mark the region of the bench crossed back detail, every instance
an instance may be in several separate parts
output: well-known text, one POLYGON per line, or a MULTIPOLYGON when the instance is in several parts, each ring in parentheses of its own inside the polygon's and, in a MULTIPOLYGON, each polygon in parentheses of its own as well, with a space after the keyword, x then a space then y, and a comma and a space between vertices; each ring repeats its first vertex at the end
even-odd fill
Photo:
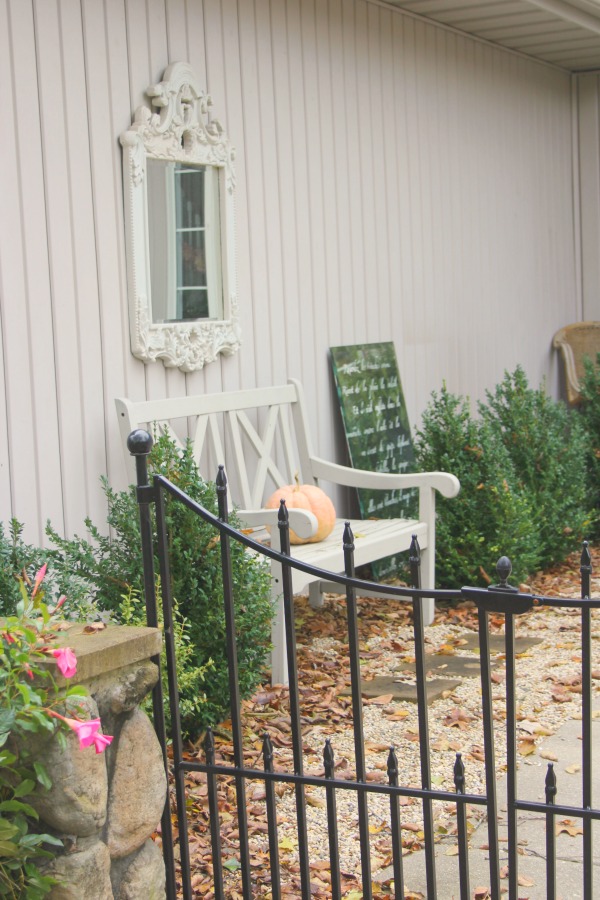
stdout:
POLYGON ((295 475, 309 477, 301 465, 300 452, 307 444, 306 438, 298 440, 296 424, 303 415, 300 402, 295 384, 279 387, 241 391, 229 396, 224 394, 140 402, 118 399, 116 403, 124 443, 131 429, 142 427, 152 430, 153 424, 165 429, 181 448, 184 442, 171 423, 177 419, 187 419, 185 432, 191 441, 194 456, 204 477, 214 479, 218 464, 226 464, 228 476, 235 486, 232 499, 244 509, 258 509, 274 489, 293 482, 295 475), (259 407, 262 415, 251 418, 250 412, 259 407))

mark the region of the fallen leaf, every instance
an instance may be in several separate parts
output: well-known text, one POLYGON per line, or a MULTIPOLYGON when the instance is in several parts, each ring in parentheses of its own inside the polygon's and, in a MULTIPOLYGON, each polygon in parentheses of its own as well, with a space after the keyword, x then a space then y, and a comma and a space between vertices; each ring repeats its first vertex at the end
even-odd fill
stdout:
POLYGON ((573 820, 567 819, 557 822, 555 833, 558 835, 565 833, 571 836, 583 835, 583 828, 579 826, 576 826, 573 820))
POLYGON ((236 858, 232 857, 223 862, 223 867, 233 872, 241 868, 240 862, 236 858))
POLYGON ((296 849, 296 846, 293 841, 289 838, 284 836, 279 842, 278 846, 280 850, 288 851, 292 851, 296 849))
POLYGON ((581 765, 576 763, 569 765, 565 767, 565 771, 569 774, 574 774, 580 771, 581 769, 581 765))
POLYGON ((450 727, 457 727, 461 730, 467 729, 469 723, 473 718, 462 709, 456 707, 450 711, 443 721, 443 725, 450 727))
POLYGON ((552 761, 558 761, 558 756, 550 750, 541 750, 539 754, 541 758, 546 759, 552 761))
POLYGON ((396 720, 400 720, 409 716, 409 711, 402 709, 397 710, 383 710, 383 714, 389 719, 393 721, 396 720))
POLYGON ((449 644, 442 644, 435 652, 436 655, 445 655, 452 656, 456 654, 455 648, 449 644))
POLYGON ((527 886, 527 887, 535 885, 535 881, 529 877, 520 873, 517 880, 519 886, 527 886))

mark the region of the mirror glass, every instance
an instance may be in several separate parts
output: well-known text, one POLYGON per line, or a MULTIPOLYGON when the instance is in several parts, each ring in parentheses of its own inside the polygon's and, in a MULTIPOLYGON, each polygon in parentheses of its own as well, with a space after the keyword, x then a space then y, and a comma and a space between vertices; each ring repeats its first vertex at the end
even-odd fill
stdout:
POLYGON ((219 171, 216 167, 189 164, 149 158, 147 162, 148 197, 148 215, 152 319, 153 323, 182 322, 201 319, 219 320, 223 318, 222 266, 219 186, 219 171))

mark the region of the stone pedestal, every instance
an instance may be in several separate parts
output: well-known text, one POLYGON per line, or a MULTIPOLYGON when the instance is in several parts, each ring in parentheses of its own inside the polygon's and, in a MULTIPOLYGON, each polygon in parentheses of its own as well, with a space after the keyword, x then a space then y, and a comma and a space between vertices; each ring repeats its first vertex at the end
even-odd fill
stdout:
MULTIPOLYGON (((41 749, 41 757, 52 778, 52 788, 33 802, 45 826, 63 840, 64 848, 47 868, 61 883, 48 895, 55 900, 162 900, 166 897, 164 865, 160 848, 151 838, 159 823, 167 795, 167 783, 161 749, 151 722, 139 706, 157 681, 159 671, 151 658, 161 652, 161 635, 159 629, 109 626, 103 631, 87 634, 82 625, 72 625, 52 646, 70 646, 78 657, 77 675, 67 683, 85 685, 90 697, 68 699, 68 713, 86 719, 100 716, 103 732, 115 736, 112 744, 101 754, 96 754, 93 746, 82 750, 74 733, 67 735, 67 748, 63 751, 54 739, 41 749)), ((67 684, 58 672, 57 682, 67 684)))

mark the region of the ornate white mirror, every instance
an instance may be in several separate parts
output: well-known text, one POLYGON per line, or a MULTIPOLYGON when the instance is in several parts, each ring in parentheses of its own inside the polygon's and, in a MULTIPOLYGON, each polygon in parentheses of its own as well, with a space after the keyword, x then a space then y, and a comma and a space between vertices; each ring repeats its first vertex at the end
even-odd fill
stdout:
POLYGON ((211 116, 212 98, 202 91, 189 64, 173 62, 164 73, 164 80, 146 91, 157 113, 145 106, 137 108, 131 128, 123 133, 126 236, 131 344, 134 355, 146 362, 162 358, 165 365, 191 372, 214 360, 219 353, 232 354, 240 345, 235 278, 234 212, 234 152, 218 120, 211 116))

